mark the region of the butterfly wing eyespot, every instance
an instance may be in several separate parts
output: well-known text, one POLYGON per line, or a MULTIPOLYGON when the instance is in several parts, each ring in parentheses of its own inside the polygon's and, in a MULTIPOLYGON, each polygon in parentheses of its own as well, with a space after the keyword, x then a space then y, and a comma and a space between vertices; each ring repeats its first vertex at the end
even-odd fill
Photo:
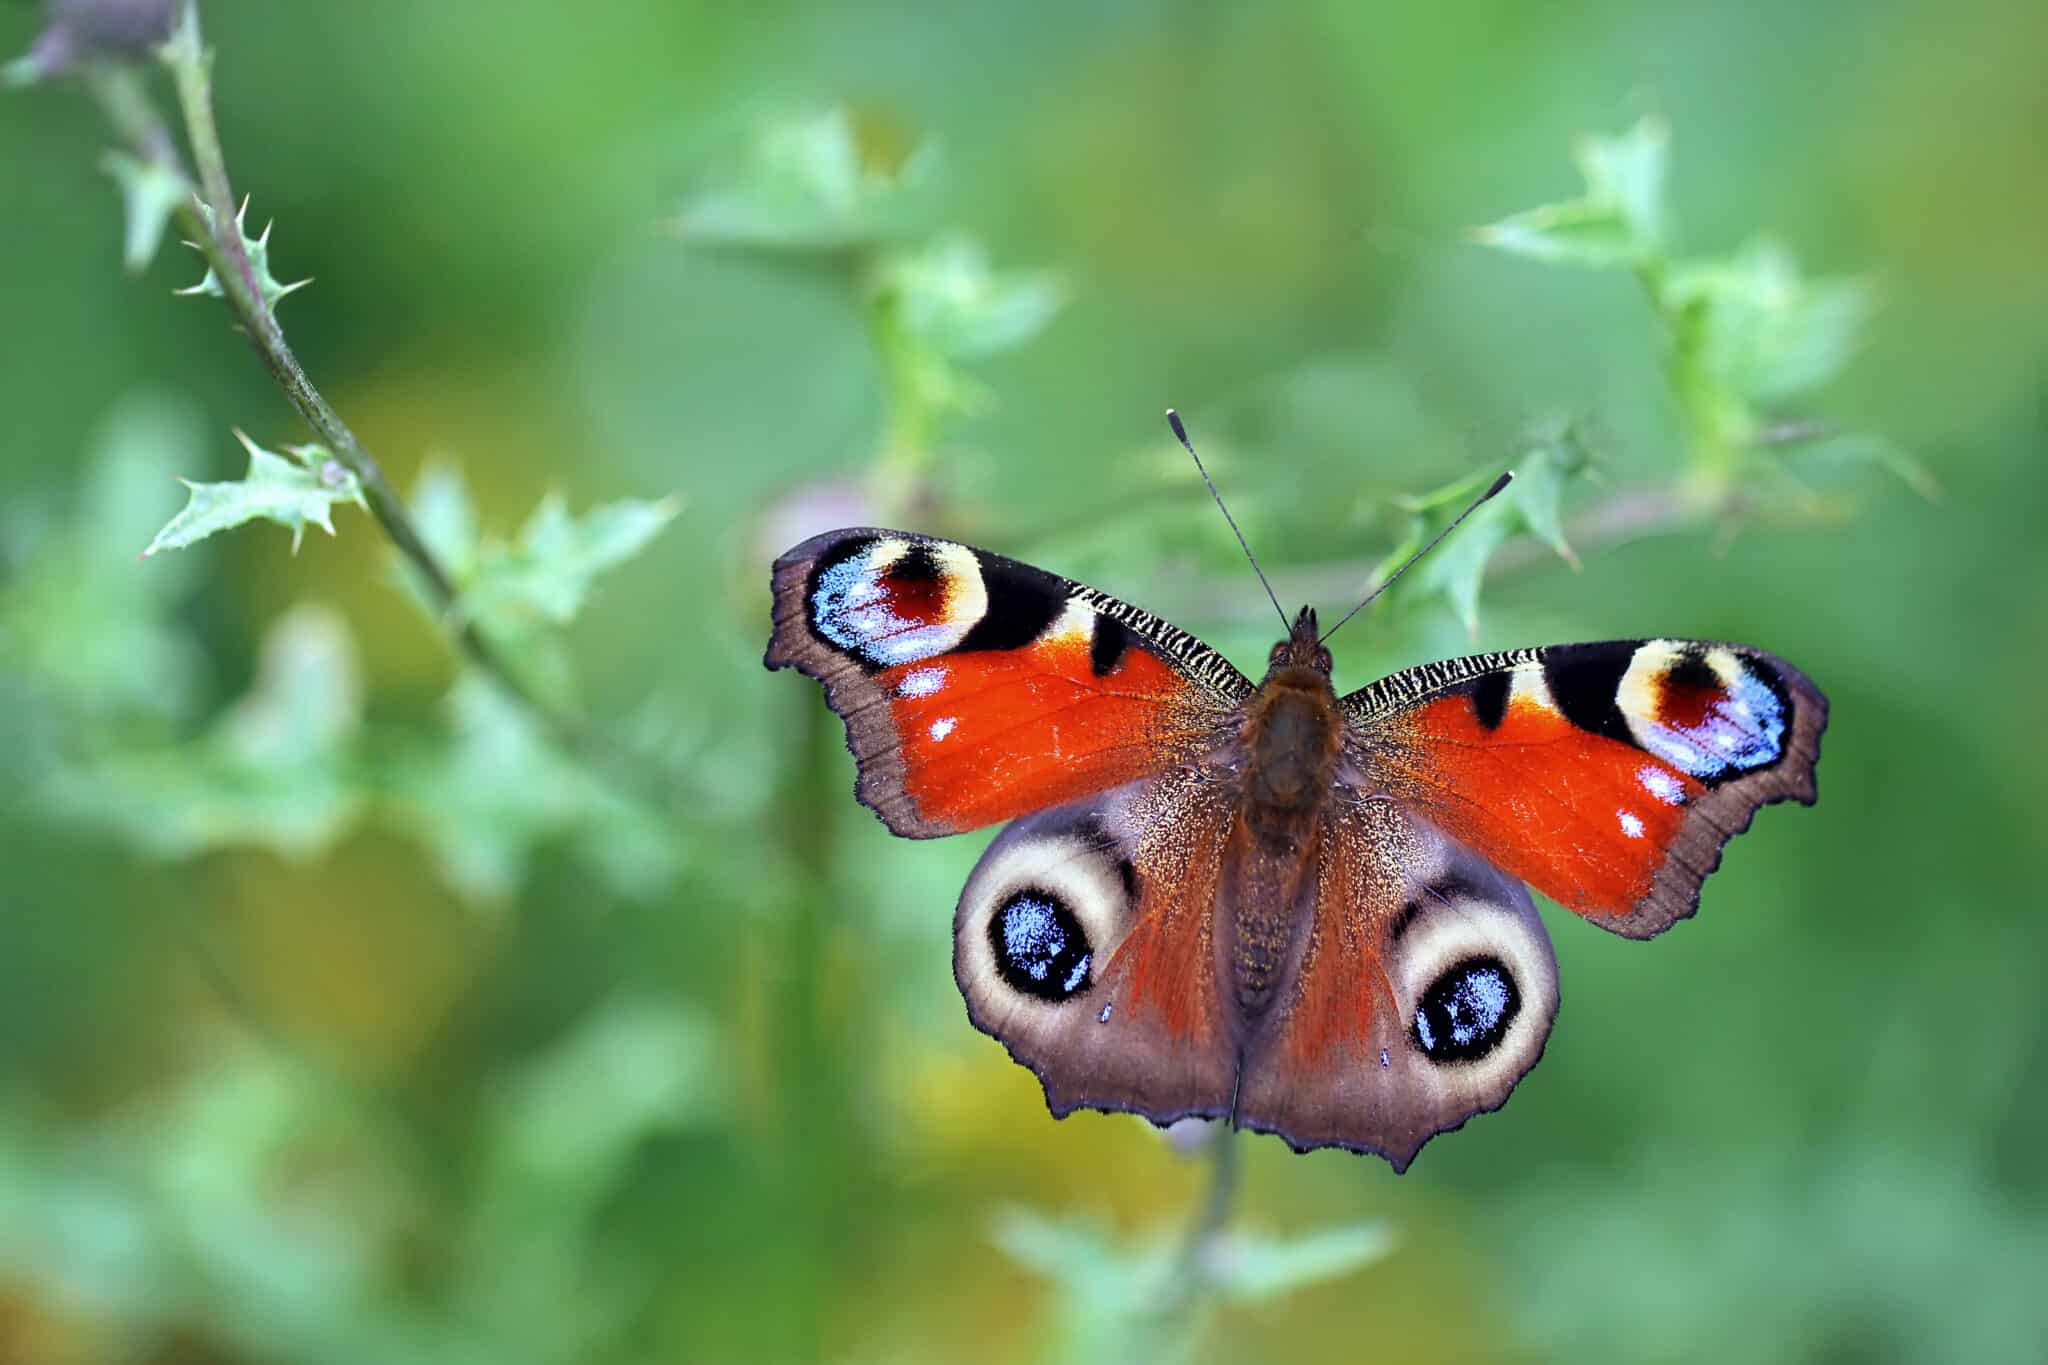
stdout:
POLYGON ((1240 1105, 1246 1127, 1277 1133, 1300 1151, 1331 1144, 1378 1154, 1402 1171, 1431 1137, 1501 1105, 1542 1053, 1559 1001, 1551 944, 1525 888, 1421 818, 1384 800, 1356 800, 1333 815, 1320 857, 1311 928, 1290 990, 1248 1046, 1240 1105))
POLYGON ((1478 656, 1406 670, 1345 698, 1360 764, 1372 783, 1416 809, 1505 870, 1595 923, 1630 937, 1650 937, 1696 911, 1702 880, 1718 866, 1725 841, 1747 828, 1759 807, 1785 799, 1810 804, 1828 702, 1810 680, 1782 659, 1751 647, 1706 641, 1650 640, 1562 646, 1478 656))
POLYGON ((1236 1058, 1215 983, 1213 945, 1215 889, 1225 836, 1223 803, 1200 799, 1201 775, 1178 770, 1016 821, 992 842, 966 883, 955 916, 955 974, 972 1022, 1038 1075, 1056 1117, 1082 1107, 1136 1113, 1162 1124, 1192 1115, 1214 1117, 1228 1112, 1236 1058))
MULTIPOLYGON (((1526 890, 1500 878, 1491 885, 1454 877, 1426 885, 1403 908, 1399 934, 1388 934, 1387 961, 1409 1054, 1468 1094, 1504 1097, 1540 1055, 1557 1002, 1555 956, 1526 890)), ((1476 860, 1476 856, 1461 850, 1457 857, 1476 860)))
POLYGON ((1122 939, 1133 911, 1124 869, 1095 822, 1084 819, 1020 821, 993 843, 970 877, 956 913, 956 975, 972 1009, 978 1002, 991 1017, 1050 1011, 1094 989, 1098 955, 1122 939))
POLYGON ((967 547, 905 536, 880 535, 845 539, 831 546, 810 568, 805 591, 810 627, 822 641, 871 670, 930 658, 959 646, 988 613, 989 600, 977 559, 967 547))
POLYGON ((989 916, 990 953, 998 977, 1013 990, 1036 998, 1060 1002, 1087 990, 1092 983, 1093 954, 1090 941, 1072 907, 1056 893, 1034 885, 1011 891, 989 916))
POLYGON ((1438 975, 1420 996, 1415 1007, 1411 1035, 1419 1050, 1435 1064, 1449 1064, 1482 1059, 1497 1048, 1510 1032, 1520 1011, 1520 994, 1512 971, 1496 957, 1484 953, 1457 961, 1438 975))
POLYGON ((781 556, 774 569, 775 623, 765 660, 769 668, 794 667, 822 682, 860 768, 856 795, 900 835, 934 838, 1045 809, 1167 769, 1210 746, 1251 685, 1219 655, 1172 625, 1079 584, 973 547, 907 532, 854 527, 814 537, 781 556))

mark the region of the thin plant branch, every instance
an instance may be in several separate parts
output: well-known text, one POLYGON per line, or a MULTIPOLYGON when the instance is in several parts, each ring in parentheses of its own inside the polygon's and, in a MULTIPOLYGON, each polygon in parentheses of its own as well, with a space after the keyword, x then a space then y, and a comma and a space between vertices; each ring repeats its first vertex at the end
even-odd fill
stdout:
MULTIPOLYGON (((1617 491, 1589 507, 1566 526, 1566 537, 1575 545, 1614 546, 1663 535, 1681 534, 1711 525, 1714 512, 1674 487, 1655 486, 1617 491)), ((1166 584, 1160 602, 1168 614, 1192 620, 1248 620, 1260 615, 1240 576, 1205 577, 1166 584)), ((1341 561, 1304 569, 1277 568, 1270 577, 1284 600, 1318 605, 1345 599, 1375 584, 1381 560, 1341 561)), ((1530 536, 1512 538, 1490 559, 1485 573, 1489 582, 1560 560, 1546 545, 1530 536)))
POLYGON ((103 63, 89 70, 86 83, 131 151, 145 165, 171 176, 183 189, 173 213, 178 224, 206 260, 239 327, 283 394, 345 469, 357 477, 372 517, 418 574, 439 620, 454 638, 463 657, 528 711, 552 739, 585 759, 608 769, 662 804, 676 797, 674 778, 588 722, 545 701, 460 605, 460 593, 449 571, 422 538, 405 505, 373 455, 310 380, 287 341, 247 250, 213 107, 210 53, 204 48, 196 3, 189 4, 164 55, 174 74, 178 100, 198 173, 196 182, 134 68, 103 63))

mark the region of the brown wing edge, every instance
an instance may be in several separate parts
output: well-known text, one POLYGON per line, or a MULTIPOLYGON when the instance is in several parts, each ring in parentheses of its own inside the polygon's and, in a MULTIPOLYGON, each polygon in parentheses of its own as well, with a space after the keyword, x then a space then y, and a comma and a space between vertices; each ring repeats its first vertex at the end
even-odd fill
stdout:
POLYGON ((1692 804, 1666 857, 1654 874, 1650 893, 1624 916, 1581 916, 1589 922, 1634 941, 1650 939, 1697 913, 1704 881, 1721 866, 1727 842, 1751 828, 1757 813, 1767 806, 1790 801, 1809 807, 1817 803, 1817 765, 1830 711, 1826 696, 1803 672, 1772 653, 1746 646, 1727 645, 1744 656, 1770 666, 1792 703, 1791 741, 1782 756, 1768 768, 1714 786, 1692 804))
POLYGON ((1522 1081, 1543 1058, 1561 1001, 1552 1006, 1544 1025, 1544 1036, 1537 1046, 1529 1067, 1517 1075, 1500 1091, 1498 1098, 1468 1111, 1453 1121, 1422 1134, 1405 1150, 1398 1151, 1366 1143, 1333 1138, 1300 1140, 1278 1125, 1241 1121, 1236 1125, 1248 1131, 1277 1136, 1297 1155, 1333 1147, 1357 1154, 1375 1156, 1387 1161, 1395 1175, 1404 1175, 1425 1146, 1435 1138, 1461 1129, 1474 1118, 1502 1110, 1522 1081))
POLYGON ((905 791, 905 772, 885 695, 862 667, 840 651, 818 640, 809 628, 807 598, 812 567, 824 552, 848 539, 862 537, 906 537, 906 533, 874 528, 847 528, 816 535, 789 550, 775 561, 771 576, 774 627, 762 661, 770 672, 791 667, 818 682, 825 689, 827 704, 844 722, 846 746, 859 768, 854 790, 855 800, 875 813, 894 834, 910 838, 936 838, 959 832, 956 828, 923 819, 905 791))
POLYGON ((1193 1118, 1225 1122, 1234 1130, 1280 1138, 1296 1155, 1330 1148, 1385 1160, 1395 1175, 1404 1175, 1425 1146, 1435 1138, 1459 1130, 1474 1118, 1503 1109, 1524 1077, 1542 1060, 1562 1000, 1553 1003, 1544 1021, 1543 1034, 1528 1068, 1515 1076, 1493 1099, 1460 1115, 1456 1120, 1418 1135, 1410 1146, 1400 1148, 1338 1138, 1303 1138, 1278 1123, 1262 1122, 1233 1112, 1230 1105, 1160 1106, 1095 1099, 1080 1095, 1065 1098, 1055 1090, 1053 1081, 1003 1037, 976 1021, 971 1004, 967 1012, 977 1028, 1000 1042, 1011 1060, 1028 1070, 1039 1082, 1052 1118, 1060 1121, 1082 1110, 1139 1117, 1163 1131, 1182 1119, 1193 1118))

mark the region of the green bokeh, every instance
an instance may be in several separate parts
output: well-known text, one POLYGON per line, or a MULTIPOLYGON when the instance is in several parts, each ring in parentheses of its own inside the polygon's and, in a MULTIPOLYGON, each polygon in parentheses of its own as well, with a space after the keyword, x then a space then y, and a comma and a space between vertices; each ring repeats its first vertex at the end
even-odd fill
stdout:
MULTIPOLYGON (((946 424, 910 475, 956 530, 1165 610, 1251 667, 1273 629, 1261 593, 1168 449, 1159 410, 1184 410, 1267 564, 1295 583, 1378 560, 1402 530, 1385 502, 1506 461, 1534 419, 1587 415, 1612 489, 1668 475, 1682 457, 1651 318, 1628 277, 1552 268, 1471 245, 1465 229, 1576 192, 1571 142, 1657 112, 1672 128, 1674 230, 1688 250, 1721 254, 1769 233, 1818 274, 1867 276, 1881 299, 1862 355, 1808 407, 1915 453, 1945 490, 1935 504, 1875 475, 1829 520, 1760 516, 1726 545, 1707 532, 1588 547, 1582 574, 1537 555, 1487 589, 1478 647, 1656 634, 1745 639, 1792 657, 1833 700, 1817 808, 1767 811, 1708 886, 1700 916, 1643 946, 1550 913, 1565 1001, 1545 1058, 1505 1110, 1433 1143, 1403 1178, 1371 1159, 1247 1144, 1243 1220, 1272 1234, 1378 1219, 1398 1240, 1383 1261, 1292 1297, 1219 1310, 1198 1359, 2038 1361, 2048 1339, 2048 921, 2039 879, 2048 764, 2036 693, 2048 664, 2048 161, 2048 11, 2036 4, 1454 6, 465 4, 209 5, 228 158, 284 278, 314 277, 280 312, 310 371, 406 488, 432 456, 460 465, 486 528, 508 541, 550 491, 577 507, 676 494, 683 510, 648 552, 602 580, 570 637, 584 704, 674 757, 693 792, 667 854, 563 780, 579 812, 520 806, 538 841, 509 866, 463 842, 472 788, 306 858, 232 847, 159 861, 151 828, 190 813, 163 767, 115 768, 98 821, 47 797, 44 689, 97 720, 87 742, 234 747, 219 712, 261 680, 261 640, 298 603, 334 611, 361 653, 361 713, 397 774, 440 732, 453 659, 394 585, 371 522, 342 506, 335 539, 258 527, 148 562, 133 558, 183 501, 167 474, 229 480, 245 465, 231 427, 272 448, 307 439, 212 300, 172 298, 201 268, 179 247, 128 277, 102 119, 75 87, 39 87, 0 99, 0 596, 37 590, 35 649, 0 639, 0 1135, 0 1361, 1037 1360, 1078 1340, 1055 1288, 998 1247, 1008 1208, 1102 1220, 1126 1244, 1179 1227, 1202 1172, 1130 1118, 1048 1119, 1033 1080, 965 1022, 950 975, 949 908, 983 840, 898 842, 849 799, 852 769, 810 683, 761 671, 768 559, 790 539, 790 495, 877 476, 892 409, 865 302, 828 260, 688 245, 659 227, 752 128, 847 102, 872 144, 940 143, 915 226, 982 242, 996 267, 1055 270, 1066 306, 1033 343, 966 366, 990 401, 946 424), (97 478, 92 454, 144 410, 166 450, 97 478)), ((1472 642, 1442 609, 1346 632, 1339 687, 1472 642)), ((38 25, 25 5, 0 11, 0 53, 26 49, 38 25)))

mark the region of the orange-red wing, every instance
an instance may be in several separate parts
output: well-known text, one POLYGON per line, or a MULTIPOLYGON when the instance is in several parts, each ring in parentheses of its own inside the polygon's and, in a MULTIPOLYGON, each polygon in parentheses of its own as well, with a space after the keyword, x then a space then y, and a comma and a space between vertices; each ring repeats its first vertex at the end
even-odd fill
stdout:
POLYGON ((1414 806, 1454 838, 1594 923, 1632 937, 1649 937, 1696 910, 1701 881, 1719 865, 1722 847, 1764 804, 1790 799, 1810 804, 1827 700, 1801 673, 1775 656, 1744 646, 1700 641, 1652 640, 1562 646, 1461 659, 1408 670, 1345 698, 1366 783, 1414 806))
POLYGON ((1192 636, 1104 594, 994 554, 912 533, 862 528, 830 532, 796 546, 774 568, 775 624, 765 661, 770 668, 795 667, 820 681, 847 726, 849 746, 860 766, 857 795, 898 834, 931 838, 1009 819, 1164 771, 1226 738, 1230 711, 1252 691, 1241 674, 1192 636))

